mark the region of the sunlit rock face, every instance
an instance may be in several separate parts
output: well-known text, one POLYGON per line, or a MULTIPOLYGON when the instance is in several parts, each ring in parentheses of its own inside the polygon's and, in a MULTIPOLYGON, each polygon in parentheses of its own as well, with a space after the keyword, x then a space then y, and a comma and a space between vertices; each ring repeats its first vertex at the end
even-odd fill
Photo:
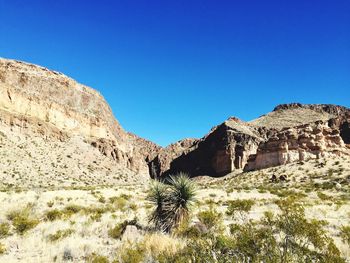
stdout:
POLYGON ((324 104, 305 105, 296 103, 278 105, 274 110, 252 121, 246 122, 234 117, 229 118, 223 123, 213 128, 207 135, 200 139, 185 139, 162 148, 123 129, 115 118, 109 106, 101 95, 95 90, 83 85, 60 73, 35 65, 12 60, 0 59, 0 131, 8 129, 31 136, 39 136, 48 140, 67 141, 77 136, 81 142, 99 150, 100 154, 114 161, 114 163, 128 170, 154 178, 160 178, 180 172, 186 172, 193 176, 207 175, 212 176, 222 176, 237 170, 250 171, 300 161, 329 156, 349 155, 350 133, 350 110, 340 106, 324 104))
POLYGON ((155 170, 154 177, 164 176, 181 172, 186 172, 194 176, 202 175, 217 176, 225 175, 236 170, 251 171, 300 161, 331 156, 349 156, 350 127, 349 129, 350 112, 348 108, 332 105, 304 105, 297 103, 279 105, 273 111, 250 122, 245 122, 233 117, 211 130, 208 135, 199 140, 195 140, 187 147, 182 147, 174 154, 170 154, 171 150, 166 148, 150 163, 155 170), (166 161, 167 165, 163 166, 158 163, 161 158, 166 161))
POLYGON ((260 145, 256 153, 250 156, 250 158, 245 168, 245 171, 256 170, 269 167, 276 166, 298 161, 306 161, 312 159, 318 159, 324 157, 347 155, 349 155, 349 148, 345 143, 340 135, 339 128, 335 127, 332 128, 328 126, 328 122, 317 121, 319 122, 286 129, 279 132, 260 145))
POLYGON ((109 106, 101 95, 95 90, 78 83, 74 80, 60 73, 35 65, 12 60, 0 59, 0 124, 10 126, 23 132, 46 137, 52 139, 65 140, 74 136, 80 136, 83 140, 99 149, 101 153, 113 159, 118 163, 135 172, 148 174, 147 161, 161 148, 130 133, 125 132, 114 117, 109 106))

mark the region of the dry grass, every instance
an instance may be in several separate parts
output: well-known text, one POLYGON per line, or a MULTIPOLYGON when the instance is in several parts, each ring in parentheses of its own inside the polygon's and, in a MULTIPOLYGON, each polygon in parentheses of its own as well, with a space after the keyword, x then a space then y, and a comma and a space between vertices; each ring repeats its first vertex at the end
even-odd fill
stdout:
MULTIPOLYGON (((74 262, 84 262, 88 260, 106 258, 111 262, 116 259, 145 257, 149 254, 156 255, 167 251, 174 253, 186 245, 186 239, 181 239, 168 235, 146 231, 142 232, 142 239, 132 246, 119 235, 115 238, 109 235, 109 231, 121 223, 136 219, 138 224, 145 228, 149 227, 148 216, 151 210, 145 199, 147 188, 146 184, 134 184, 127 187, 96 187, 92 189, 68 190, 54 190, 48 189, 0 192, 0 236, 3 252, 0 256, 0 262, 64 262, 65 258, 72 258, 74 262), (14 223, 14 219, 22 214, 24 219, 39 220, 21 234, 14 223), (124 251, 118 258, 117 251, 124 251)), ((233 203, 244 210, 244 217, 237 216, 242 224, 246 220, 258 221, 268 210, 278 215, 279 211, 276 201, 288 196, 292 196, 304 204, 307 219, 321 219, 327 222, 325 229, 334 240, 344 257, 350 258, 350 249, 340 235, 341 227, 350 225, 350 210, 349 185, 346 183, 350 174, 350 159, 329 160, 324 168, 318 168, 318 162, 327 160, 311 161, 301 165, 296 163, 243 174, 234 174, 219 179, 203 178, 198 180, 198 201, 194 207, 192 223, 200 221, 206 222, 210 219, 205 211, 215 211, 222 216, 222 225, 219 230, 229 231, 229 226, 237 217, 226 213, 233 203), (274 183, 270 182, 271 174, 288 174, 288 181, 274 183), (330 176, 327 170, 331 168, 335 171, 330 176), (334 182, 339 183, 342 188, 336 188, 334 182), (339 166, 343 167, 341 173, 337 172, 339 166), (203 221, 203 214, 208 220, 203 221), (333 164, 339 162, 338 166, 333 164), (244 200, 239 202, 233 200, 244 200)))
POLYGON ((251 124, 258 126, 281 129, 285 127, 289 127, 296 126, 309 123, 312 123, 319 120, 327 120, 333 116, 327 113, 320 113, 310 109, 300 108, 294 108, 296 109, 291 109, 276 111, 271 112, 256 119, 249 122, 251 124))
POLYGON ((159 233, 153 233, 155 234, 151 234, 145 235, 145 236, 142 242, 142 245, 147 254, 158 255, 165 252, 170 255, 174 255, 175 253, 181 249, 186 245, 186 241, 182 239, 171 237, 171 236, 159 233))

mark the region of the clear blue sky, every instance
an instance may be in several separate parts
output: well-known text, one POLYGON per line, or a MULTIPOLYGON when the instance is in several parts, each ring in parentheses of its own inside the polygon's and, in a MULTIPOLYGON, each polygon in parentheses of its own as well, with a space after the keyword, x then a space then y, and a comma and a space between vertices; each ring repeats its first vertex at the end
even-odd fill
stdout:
POLYGON ((125 129, 162 145, 187 137, 202 137, 212 127, 222 122, 230 116, 236 116, 244 120, 253 119, 271 110, 276 104, 292 102, 313 103, 332 103, 350 107, 350 0, 327 1, 299 0, 282 1, 256 0, 239 1, 189 0, 163 1, 103 0, 94 1, 62 0, 0 0, 0 56, 39 64, 61 72, 100 91, 112 107, 114 114, 125 129))

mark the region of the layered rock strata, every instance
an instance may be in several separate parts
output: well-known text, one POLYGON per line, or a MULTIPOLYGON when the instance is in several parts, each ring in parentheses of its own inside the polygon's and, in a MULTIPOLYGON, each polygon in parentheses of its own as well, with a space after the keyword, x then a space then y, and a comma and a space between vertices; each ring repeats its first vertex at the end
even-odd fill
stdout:
POLYGON ((317 104, 305 105, 297 103, 279 105, 273 111, 250 122, 244 122, 236 118, 230 118, 222 124, 214 128, 209 134, 193 143, 187 148, 183 148, 176 155, 168 154, 170 150, 164 149, 150 164, 155 169, 154 177, 164 176, 180 172, 186 172, 194 176, 200 175, 221 176, 237 170, 251 171, 285 164, 298 161, 305 161, 311 159, 339 155, 350 156, 350 109, 340 106, 325 104, 317 104), (163 162, 168 165, 162 166, 159 161, 160 156, 163 162))
POLYGON ((64 140, 74 136, 81 136, 87 142, 99 149, 101 153, 114 159, 119 164, 123 165, 127 168, 138 173, 148 173, 147 161, 161 148, 156 145, 124 131, 114 117, 110 108, 104 99, 97 91, 78 83, 72 79, 60 73, 35 65, 12 60, 0 59, 0 124, 16 127, 23 132, 31 132, 52 139, 64 140))

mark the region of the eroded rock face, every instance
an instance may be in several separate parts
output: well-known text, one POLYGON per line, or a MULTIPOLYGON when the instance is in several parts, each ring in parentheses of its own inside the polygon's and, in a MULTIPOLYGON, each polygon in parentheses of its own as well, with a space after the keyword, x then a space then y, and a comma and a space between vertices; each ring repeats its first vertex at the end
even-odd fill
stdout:
POLYGON ((0 128, 5 127, 22 134, 36 135, 47 140, 55 140, 63 142, 77 136, 85 143, 96 148, 102 154, 128 170, 158 178, 179 172, 186 172, 193 176, 202 175, 221 176, 236 170, 253 170, 331 155, 348 155, 350 146, 350 110, 341 106, 322 104, 305 105, 296 103, 278 105, 273 111, 250 122, 245 122, 233 117, 215 127, 202 139, 185 139, 164 148, 125 131, 115 119, 109 106, 98 92, 75 81, 59 73, 36 65, 10 60, 0 59, 0 128))
POLYGON ((175 154, 170 154, 166 147, 155 159, 154 167, 163 167, 155 171, 156 177, 165 176, 179 172, 186 172, 194 176, 200 175, 219 176, 225 175, 239 169, 246 171, 261 169, 297 161, 302 161, 335 155, 350 155, 349 149, 350 137, 350 110, 342 106, 330 105, 304 105, 297 103, 278 105, 274 111, 247 123, 233 117, 215 128, 206 136, 187 147, 183 148, 175 154), (167 165, 161 165, 164 161, 167 165))
POLYGON ((189 152, 197 146, 198 140, 196 139, 184 139, 168 146, 160 150, 156 156, 149 162, 149 173, 152 178, 158 178, 164 175, 169 171, 171 162, 180 156, 189 152))
POLYGON ((214 128, 208 135, 192 144, 191 144, 189 148, 182 149, 172 160, 167 159, 167 165, 162 167, 169 168, 157 175, 165 176, 171 174, 175 174, 179 172, 186 172, 193 176, 202 175, 217 176, 221 176, 231 172, 235 169, 242 169, 246 164, 250 155, 255 152, 260 142, 263 140, 258 130, 235 118, 231 118, 224 123, 214 128))
POLYGON ((38 66, 22 62, 4 59, 0 59, 0 124, 15 127, 25 133, 32 133, 52 139, 64 140, 74 136, 82 136, 87 142, 99 149, 102 153, 131 170, 140 173, 148 173, 147 161, 152 158, 160 148, 155 144, 140 138, 130 133, 125 132, 116 120, 109 106, 101 95, 95 90, 80 84, 60 73, 38 66))
POLYGON ((346 155, 350 154, 349 150, 343 140, 337 127, 330 128, 327 122, 318 121, 316 123, 290 128, 280 131, 266 141, 260 144, 256 154, 251 155, 247 164, 244 169, 245 171, 256 170, 269 167, 276 166, 298 161, 305 161, 311 159, 317 159, 322 157, 346 155))

